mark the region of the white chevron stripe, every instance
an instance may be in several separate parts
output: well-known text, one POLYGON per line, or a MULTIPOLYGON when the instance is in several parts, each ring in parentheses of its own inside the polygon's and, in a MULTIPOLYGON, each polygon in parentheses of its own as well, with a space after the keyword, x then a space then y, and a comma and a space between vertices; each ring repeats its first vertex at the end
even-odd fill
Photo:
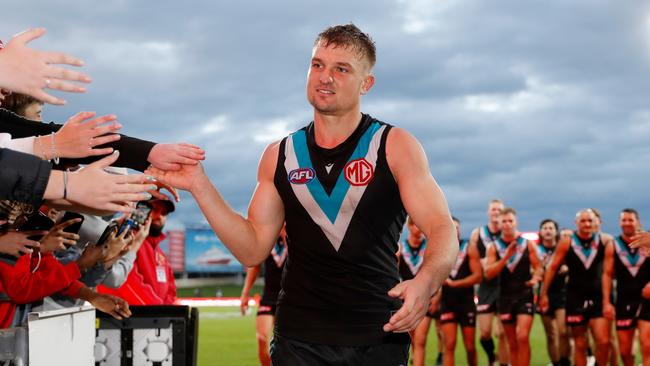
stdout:
MULTIPOLYGON (((358 204, 365 191, 367 186, 350 186, 344 198, 340 209, 334 224, 331 223, 317 202, 313 197, 306 184, 290 184, 296 196, 308 213, 312 219, 321 229, 336 251, 338 251, 346 233, 350 222, 358 204)), ((381 141, 381 137, 386 127, 385 125, 376 131, 370 143, 367 155, 365 157, 366 161, 371 164, 374 171, 376 168, 377 156, 381 141)), ((293 170, 300 168, 295 153, 291 136, 286 139, 285 150, 285 167, 287 174, 293 170)), ((340 172, 344 175, 344 170, 340 172)))

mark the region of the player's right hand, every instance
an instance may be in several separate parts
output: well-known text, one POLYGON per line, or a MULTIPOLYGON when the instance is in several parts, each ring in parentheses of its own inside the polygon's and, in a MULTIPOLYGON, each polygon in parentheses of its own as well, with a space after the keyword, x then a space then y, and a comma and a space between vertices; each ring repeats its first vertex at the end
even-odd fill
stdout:
POLYGON ((610 303, 605 303, 603 306, 603 314, 606 319, 614 321, 616 316, 615 307, 610 303))
POLYGON ((247 311, 249 307, 249 301, 250 297, 247 295, 242 294, 241 298, 240 299, 240 309, 242 316, 246 315, 247 311))
POLYGON ((548 309, 549 305, 548 295, 542 295, 539 300, 538 303, 538 305, 542 313, 546 313, 548 309))

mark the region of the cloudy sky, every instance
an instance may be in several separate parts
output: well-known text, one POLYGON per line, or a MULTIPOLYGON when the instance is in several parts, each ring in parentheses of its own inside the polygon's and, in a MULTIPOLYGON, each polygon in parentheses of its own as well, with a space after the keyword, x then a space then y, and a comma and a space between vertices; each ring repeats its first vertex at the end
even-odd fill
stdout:
MULTIPOLYGON (((324 1, 207 1, 175 2, 124 0, 86 1, 76 0, 40 2, 25 0, 4 3, 0 35, 6 41, 12 34, 32 26, 48 27, 48 35, 33 44, 34 48, 65 51, 83 58, 94 81, 85 95, 69 96, 67 107, 45 107, 44 118, 61 122, 82 109, 117 114, 127 134, 159 142, 192 142, 207 150, 206 170, 234 209, 244 213, 255 183, 257 161, 266 144, 311 121, 312 112, 303 92, 313 39, 325 26, 352 21, 373 36, 378 48, 375 86, 362 102, 362 110, 382 120, 409 130, 421 141, 427 153, 433 175, 444 190, 452 212, 463 220, 465 236, 471 228, 484 222, 487 200, 499 197, 519 211, 521 230, 535 230, 540 219, 554 217, 563 226, 572 226, 573 214, 582 207, 597 207, 603 211, 606 231, 617 232, 617 214, 622 207, 636 207, 650 226, 650 143, 650 6, 639 1, 562 0, 534 1, 426 1, 422 0, 324 1)), ((186 193, 175 219, 189 223, 203 221, 196 205, 186 193)))

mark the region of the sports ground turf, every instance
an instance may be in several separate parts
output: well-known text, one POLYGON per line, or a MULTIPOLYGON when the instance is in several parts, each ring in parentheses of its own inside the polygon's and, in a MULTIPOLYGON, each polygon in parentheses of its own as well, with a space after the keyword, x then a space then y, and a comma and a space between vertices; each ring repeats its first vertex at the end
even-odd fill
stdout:
MULTIPOLYGON (((239 308, 233 307, 225 308, 200 308, 199 343, 198 358, 200 366, 229 365, 253 366, 258 365, 257 361, 255 331, 255 309, 245 316, 240 315, 239 308)), ((536 318, 531 337, 532 357, 531 365, 545 365, 549 364, 543 330, 541 322, 536 318)), ((437 352, 437 346, 432 327, 429 336, 427 350, 427 360, 426 365, 434 365, 437 352)), ((466 365, 463 349, 458 344, 456 354, 456 365, 466 365)), ((485 357, 477 342, 479 350, 479 365, 487 365, 485 357)))
MULTIPOLYGON (((257 361, 255 330, 255 308, 251 308, 249 314, 242 316, 238 307, 231 307, 209 308, 200 308, 198 360, 198 366, 251 366, 260 365, 257 361)), ((531 335, 532 366, 544 366, 550 364, 546 349, 546 343, 542 324, 538 316, 536 316, 531 335)), ((428 338, 427 347, 426 366, 435 365, 435 358, 437 354, 437 341, 432 326, 428 338)), ((458 335, 456 354, 456 365, 465 365, 466 361, 460 333, 458 335)), ((219 287, 225 297, 238 297, 241 287, 235 286, 223 286, 219 287)), ((477 339, 476 347, 478 351, 479 365, 487 365, 485 355, 480 346, 477 339)), ((216 291, 216 287, 200 289, 205 296, 213 296, 216 291)), ((182 290, 178 292, 180 296, 191 296, 193 290, 182 290)), ((252 293, 260 293, 261 287, 257 286, 253 288, 252 293)), ((636 360, 640 360, 638 354, 636 360)))

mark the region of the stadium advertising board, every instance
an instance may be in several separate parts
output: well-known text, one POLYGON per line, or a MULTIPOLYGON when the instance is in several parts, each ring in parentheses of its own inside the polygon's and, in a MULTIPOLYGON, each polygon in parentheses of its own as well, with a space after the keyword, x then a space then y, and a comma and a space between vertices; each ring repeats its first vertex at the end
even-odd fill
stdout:
POLYGON ((235 258, 218 238, 211 229, 205 228, 187 228, 185 232, 185 272, 210 273, 235 273, 244 272, 245 268, 235 258))

